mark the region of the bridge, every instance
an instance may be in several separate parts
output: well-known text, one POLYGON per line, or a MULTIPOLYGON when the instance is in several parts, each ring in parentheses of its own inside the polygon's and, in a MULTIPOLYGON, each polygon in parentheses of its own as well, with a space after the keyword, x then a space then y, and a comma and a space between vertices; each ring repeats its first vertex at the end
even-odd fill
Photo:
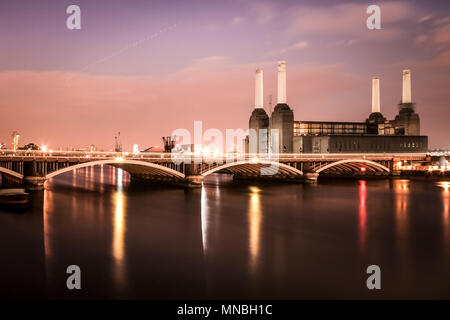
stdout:
POLYGON ((224 172, 232 174, 234 179, 256 179, 307 182, 315 181, 319 175, 337 176, 354 175, 393 175, 396 171, 395 165, 400 161, 425 161, 427 155, 423 153, 415 153, 331 154, 243 154, 209 155, 190 153, 138 153, 55 151, 48 152, 21 150, 17 151, 7 150, 0 150, 0 174, 2 178, 3 184, 22 185, 29 189, 42 189, 46 180, 69 171, 85 167, 100 165, 110 165, 123 169, 129 173, 132 180, 173 184, 190 187, 201 186, 203 179, 210 174, 217 172, 224 172))

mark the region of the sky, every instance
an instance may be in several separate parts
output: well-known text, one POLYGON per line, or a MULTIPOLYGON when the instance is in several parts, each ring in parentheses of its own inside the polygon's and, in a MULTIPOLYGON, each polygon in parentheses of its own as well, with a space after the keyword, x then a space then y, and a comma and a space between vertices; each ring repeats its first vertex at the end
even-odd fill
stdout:
POLYGON ((106 151, 114 147, 114 136, 120 130, 124 149, 131 150, 135 142, 142 149, 163 143, 161 137, 170 135, 177 128, 193 129, 194 119, 203 121, 203 129, 248 129, 248 120, 254 106, 254 75, 257 68, 264 69, 264 107, 269 110, 269 95, 276 101, 276 81, 277 61, 285 59, 287 66, 287 100, 294 113, 295 120, 364 121, 371 111, 371 77, 380 76, 381 111, 389 120, 395 117, 401 97, 401 75, 403 69, 412 69, 412 97, 421 119, 421 134, 429 135, 429 147, 450 149, 450 1, 250 1, 236 0, 210 1, 69 0, 0 1, 0 141, 10 146, 12 131, 21 133, 21 145, 31 142, 53 148, 87 148, 91 143, 106 151), (366 27, 367 7, 373 3, 381 7, 381 30, 370 30, 366 27), (68 5, 77 4, 81 10, 81 30, 69 30, 66 25, 68 5))

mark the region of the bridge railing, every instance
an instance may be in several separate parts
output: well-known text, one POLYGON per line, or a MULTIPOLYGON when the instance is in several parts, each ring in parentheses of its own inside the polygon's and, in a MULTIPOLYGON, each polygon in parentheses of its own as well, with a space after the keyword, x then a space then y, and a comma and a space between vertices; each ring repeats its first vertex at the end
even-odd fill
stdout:
POLYGON ((373 160, 380 159, 398 158, 407 159, 418 159, 427 157, 427 153, 326 153, 322 154, 318 153, 313 153, 309 154, 305 153, 275 154, 248 154, 235 152, 214 154, 201 154, 189 152, 180 153, 160 152, 141 152, 137 153, 127 152, 71 151, 52 151, 30 150, 16 150, 0 149, 0 156, 9 157, 26 157, 35 158, 39 157, 60 158, 87 158, 110 159, 141 159, 150 160, 165 159, 170 160, 176 157, 188 160, 188 159, 208 162, 221 161, 225 163, 232 161, 257 161, 261 160, 276 161, 316 160, 355 159, 369 159, 373 160))

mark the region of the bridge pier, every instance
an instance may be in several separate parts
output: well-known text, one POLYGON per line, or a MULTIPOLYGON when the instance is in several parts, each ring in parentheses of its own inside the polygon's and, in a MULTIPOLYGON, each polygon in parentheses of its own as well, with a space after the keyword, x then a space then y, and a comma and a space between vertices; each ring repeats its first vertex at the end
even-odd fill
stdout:
POLYGON ((185 181, 185 186, 188 187, 196 188, 197 187, 201 187, 204 179, 204 176, 202 175, 187 175, 185 181))
POLYGON ((24 177, 23 182, 25 189, 30 190, 43 190, 46 179, 45 177, 41 177, 35 176, 36 177, 30 176, 26 176, 28 177, 24 177))
POLYGON ((307 183, 313 183, 317 182, 319 174, 320 173, 312 172, 307 172, 305 173, 304 174, 304 181, 307 183))
POLYGON ((26 190, 43 190, 46 179, 44 175, 45 169, 44 165, 33 160, 34 161, 24 162, 23 165, 23 184, 26 190))

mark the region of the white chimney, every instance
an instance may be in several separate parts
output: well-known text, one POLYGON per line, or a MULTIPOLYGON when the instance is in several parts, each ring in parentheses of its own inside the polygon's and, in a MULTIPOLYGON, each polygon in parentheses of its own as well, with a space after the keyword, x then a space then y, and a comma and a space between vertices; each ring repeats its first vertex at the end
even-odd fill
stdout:
POLYGON ((284 61, 279 61, 278 64, 278 92, 277 103, 280 104, 285 104, 287 103, 286 92, 286 62, 284 61))
POLYGON ((263 70, 259 69, 256 70, 255 87, 255 108, 263 108, 263 70))
POLYGON ((379 78, 377 77, 373 77, 372 80, 372 113, 379 112, 380 112, 380 85, 379 78))
POLYGON ((402 77, 403 82, 402 89, 402 103, 410 103, 412 102, 411 97, 411 71, 407 69, 405 70, 403 70, 402 77))

